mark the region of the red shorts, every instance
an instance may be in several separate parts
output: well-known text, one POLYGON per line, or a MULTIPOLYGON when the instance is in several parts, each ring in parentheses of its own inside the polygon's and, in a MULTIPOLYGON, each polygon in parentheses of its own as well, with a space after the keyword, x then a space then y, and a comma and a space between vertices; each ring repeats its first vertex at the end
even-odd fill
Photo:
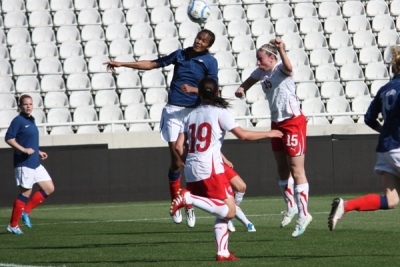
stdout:
POLYGON ((307 123, 306 119, 304 115, 299 115, 299 116, 276 123, 277 122, 271 122, 271 129, 280 130, 283 134, 282 139, 276 138, 271 138, 272 150, 275 152, 280 151, 284 151, 289 156, 293 157, 302 155, 306 153, 306 133, 307 123))
POLYGON ((186 189, 190 191, 194 195, 222 200, 226 199, 233 196, 233 191, 231 187, 230 183, 224 172, 220 174, 213 174, 210 178, 196 182, 186 183, 186 189))
POLYGON ((232 168, 228 166, 228 165, 224 163, 225 175, 229 182, 232 178, 233 178, 238 175, 236 171, 232 168))

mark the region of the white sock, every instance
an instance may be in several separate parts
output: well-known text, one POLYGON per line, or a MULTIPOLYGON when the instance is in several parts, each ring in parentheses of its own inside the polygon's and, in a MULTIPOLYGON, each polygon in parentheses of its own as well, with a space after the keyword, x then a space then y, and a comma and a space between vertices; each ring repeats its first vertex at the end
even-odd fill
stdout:
POLYGON ((223 219, 217 218, 216 218, 214 226, 214 234, 216 242, 217 248, 217 254, 226 257, 228 257, 230 253, 228 249, 228 244, 229 234, 227 225, 228 221, 223 219))
POLYGON ((236 214, 235 218, 239 220, 243 225, 247 227, 247 226, 250 222, 245 215, 239 206, 236 205, 236 214))
POLYGON ((299 214, 298 212, 298 217, 299 219, 303 219, 307 217, 309 213, 308 212, 308 205, 309 189, 309 185, 308 183, 304 183, 304 184, 295 185, 294 188, 295 196, 298 208, 299 214))
POLYGON ((227 216, 229 211, 229 207, 225 204, 225 202, 221 200, 202 197, 196 195, 192 195, 190 192, 186 192, 184 196, 185 198, 186 204, 192 204, 192 205, 210 213, 219 217, 223 219, 227 216))
POLYGON ((243 199, 245 192, 239 192, 235 191, 235 202, 238 207, 241 203, 243 199))
POLYGON ((285 180, 280 180, 279 182, 279 186, 281 190, 283 197, 287 207, 287 211, 296 208, 296 203, 294 195, 294 180, 291 176, 289 179, 285 180))

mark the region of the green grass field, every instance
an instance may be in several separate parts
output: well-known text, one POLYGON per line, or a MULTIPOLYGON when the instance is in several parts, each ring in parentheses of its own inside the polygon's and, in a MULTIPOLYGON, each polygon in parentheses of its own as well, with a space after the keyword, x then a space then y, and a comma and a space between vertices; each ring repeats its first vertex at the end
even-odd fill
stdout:
POLYGON ((102 266, 106 267, 119 266, 296 266, 400 266, 399 240, 400 236, 400 212, 396 210, 346 214, 333 233, 328 230, 327 222, 332 196, 310 197, 310 211, 314 219, 304 234, 297 238, 292 238, 291 234, 294 228, 294 221, 286 228, 279 228, 283 206, 282 198, 245 198, 241 206, 250 220, 256 225, 257 233, 248 233, 236 222, 237 232, 231 233, 229 246, 241 260, 237 262, 215 262, 215 246, 213 234, 214 217, 197 209, 196 213, 197 219, 195 228, 188 228, 184 222, 179 225, 173 224, 168 214, 169 206, 168 202, 146 202, 72 205, 43 205, 32 212, 33 230, 21 225, 25 235, 18 236, 7 233, 6 228, 11 211, 8 207, 0 209, 0 266, 102 266))

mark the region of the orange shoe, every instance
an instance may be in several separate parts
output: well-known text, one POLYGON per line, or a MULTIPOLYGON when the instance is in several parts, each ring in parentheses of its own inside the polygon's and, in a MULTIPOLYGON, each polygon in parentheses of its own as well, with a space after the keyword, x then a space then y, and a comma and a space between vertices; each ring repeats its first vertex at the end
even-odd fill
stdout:
POLYGON ((230 252, 229 256, 226 257, 221 255, 217 255, 216 257, 216 261, 238 261, 239 259, 239 258, 235 256, 231 253, 230 252))

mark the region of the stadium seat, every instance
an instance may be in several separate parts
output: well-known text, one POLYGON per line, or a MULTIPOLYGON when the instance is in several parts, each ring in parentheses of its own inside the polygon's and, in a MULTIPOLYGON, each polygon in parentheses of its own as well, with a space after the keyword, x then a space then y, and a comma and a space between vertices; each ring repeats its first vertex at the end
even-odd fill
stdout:
POLYGON ((325 64, 333 64, 334 62, 333 57, 329 49, 325 48, 317 48, 313 50, 312 49, 309 56, 310 58, 310 63, 311 67, 315 68, 320 65, 325 64))
POLYGON ((233 20, 229 22, 227 28, 228 37, 230 38, 234 38, 235 36, 242 35, 251 35, 250 25, 248 24, 246 20, 233 20))
POLYGON ((253 21, 252 20, 251 29, 251 35, 254 37, 258 37, 264 34, 273 34, 275 33, 275 29, 273 24, 272 23, 269 18, 260 18, 262 19, 257 19, 253 21))
POLYGON ((218 63, 218 67, 219 69, 224 68, 235 68, 237 67, 235 58, 231 52, 227 51, 220 51, 216 53, 215 52, 214 56, 218 63))
MULTIPOLYGON (((263 117, 269 117, 270 115, 270 111, 269 104, 268 100, 264 99, 260 100, 258 100, 254 102, 251 106, 251 114, 252 116, 263 117)), ((248 112, 248 109, 246 105, 242 104, 241 109, 242 109, 241 113, 234 113, 234 116, 246 116, 248 112)), ((261 120, 259 117, 258 119, 255 119, 252 121, 256 123, 261 120)))
POLYGON ((108 9, 116 8, 118 9, 122 9, 122 4, 121 0, 100 0, 98 6, 100 11, 104 11, 108 9))
POLYGON ((66 26, 77 26, 77 19, 75 13, 71 10, 59 10, 54 14, 53 19, 54 25, 55 27, 66 26))
POLYGON ((76 41, 66 41, 68 42, 63 42, 59 47, 59 55, 61 60, 64 60, 70 57, 77 57, 75 56, 83 57, 83 49, 81 43, 76 41))
POLYGON ((304 38, 304 46, 305 50, 310 51, 319 48, 328 48, 328 44, 326 38, 323 33, 319 32, 311 32, 307 34, 306 34, 304 38))
MULTIPOLYGON (((197 33, 201 30, 200 25, 191 21, 184 21, 186 22, 182 22, 179 27, 179 37, 180 39, 184 39, 188 37, 197 35, 197 33)), ((214 47, 214 44, 213 45, 214 47)))
POLYGON ((154 25, 164 22, 174 23, 174 15, 171 9, 167 6, 160 6, 153 8, 150 16, 150 23, 154 25))
POLYGON ((169 1, 170 0, 147 0, 146 2, 147 8, 151 9, 162 6, 166 6, 168 7, 170 6, 169 1))
POLYGON ((133 104, 137 104, 141 103, 144 104, 144 96, 141 90, 139 89, 123 89, 125 90, 121 90, 120 99, 120 103, 121 107, 129 106, 129 105, 133 104))
POLYGON ((352 116, 337 116, 333 117, 331 124, 332 123, 333 125, 342 124, 354 124, 354 120, 350 117, 352 116))
POLYGON ((153 54, 157 54, 157 48, 155 43, 152 39, 148 38, 144 39, 140 39, 136 40, 136 41, 133 48, 134 50, 134 55, 135 57, 139 57, 143 55, 153 54))
POLYGON ((371 83, 370 88, 370 95, 373 97, 377 96, 376 95, 376 94, 380 88, 389 82, 389 79, 385 79, 381 80, 375 80, 371 83))
POLYGON ((82 26, 87 25, 101 25, 102 23, 101 17, 100 14, 97 9, 93 8, 89 8, 80 10, 78 16, 78 25, 82 26))
POLYGON ((26 12, 28 12, 28 13, 41 10, 46 11, 50 11, 49 3, 48 0, 30 0, 26 1, 26 12))
MULTIPOLYGON (((65 59, 63 66, 64 74, 68 74, 66 75, 77 73, 87 73, 88 71, 87 65, 85 60, 81 57, 79 56, 72 56, 74 57, 69 57, 65 59)), ((103 61, 106 62, 108 61, 103 61)))
POLYGON ((36 10, 38 11, 33 11, 29 16, 29 27, 33 28, 38 27, 51 27, 53 26, 53 22, 52 17, 48 11, 40 10, 36 10))
POLYGON ((44 105, 45 109, 58 108, 69 108, 69 102, 67 96, 64 92, 47 92, 44 98, 44 105))
POLYGON ((400 43, 399 37, 398 33, 394 30, 383 30, 378 33, 377 43, 379 48, 385 49, 387 46, 396 45, 400 43))
POLYGON ((61 43, 69 41, 79 41, 81 40, 80 33, 77 27, 75 26, 62 26, 58 28, 56 36, 57 43, 61 44, 61 43))
POLYGON ((327 113, 341 113, 350 112, 350 104, 346 98, 342 96, 338 96, 336 97, 332 97, 328 99, 326 105, 326 109, 327 113))
POLYGON ((364 76, 363 70, 361 68, 358 63, 349 63, 342 65, 342 66, 340 70, 340 78, 343 83, 348 83, 346 82, 354 80, 357 81, 364 81, 365 77, 364 76))
POLYGON ((114 105, 110 105, 110 106, 102 106, 99 112, 99 121, 116 121, 123 120, 123 115, 122 111, 119 107, 114 105))
POLYGON ((160 120, 161 118, 162 111, 166 103, 155 103, 150 107, 149 114, 150 119, 155 120, 160 120))
POLYGON ((363 47, 372 46, 376 46, 377 42, 376 43, 376 38, 372 32, 373 31, 367 30, 362 30, 355 32, 353 36, 353 45, 355 50, 359 50, 363 48, 363 47))
POLYGON ((359 53, 359 61, 360 65, 365 65, 371 62, 382 62, 383 60, 381 51, 376 47, 378 46, 369 46, 362 48, 359 53))
POLYGON ((57 58, 59 56, 58 49, 55 43, 53 42, 44 42, 37 44, 37 45, 35 49, 35 58, 36 60, 40 60, 47 57, 55 57, 57 58))
POLYGON ((322 84, 324 82, 336 82, 340 81, 340 79, 338 71, 336 67, 332 64, 321 64, 316 67, 315 74, 315 79, 318 84, 322 84))
POLYGON ((389 11, 390 9, 390 14, 394 17, 396 17, 400 15, 400 0, 393 0, 392 2, 391 0, 389 11))
POLYGON ((349 19, 354 16, 363 15, 364 17, 366 16, 365 9, 364 5, 360 2, 362 1, 344 1, 342 8, 343 17, 346 19, 349 19))
POLYGON ((348 30, 348 31, 350 34, 354 34, 360 31, 371 31, 371 26, 370 21, 364 16, 366 15, 352 15, 347 22, 348 30))
POLYGON ((48 110, 47 115, 47 121, 49 124, 58 123, 70 122, 72 121, 71 117, 71 113, 69 112, 68 108, 52 108, 48 110))
POLYGON ((57 92, 65 92, 66 88, 64 80, 61 75, 45 75, 41 78, 40 82, 41 92, 44 93, 56 91, 57 92))
POLYGON ((309 125, 326 125, 330 124, 329 120, 325 117, 321 117, 320 116, 316 117, 312 117, 308 118, 307 123, 309 125))
POLYGON ((141 87, 141 81, 139 75, 136 73, 138 72, 122 72, 124 73, 120 73, 117 78, 117 84, 116 82, 117 89, 121 90, 128 89, 140 89, 141 87))
POLYGON ((44 106, 44 102, 43 99, 40 94, 40 93, 31 92, 27 93, 32 97, 33 103, 33 107, 36 108, 42 108, 43 110, 44 106))
POLYGON ((6 35, 1 27, 0 28, 0 45, 5 46, 7 45, 7 39, 6 35))
POLYGON ((339 4, 335 1, 328 1, 324 2, 321 2, 318 8, 318 15, 321 20, 324 21, 328 18, 330 17, 341 16, 342 14, 341 8, 340 8, 339 4))
POLYGON ((338 31, 340 32, 335 32, 331 33, 329 40, 329 48, 334 50, 338 49, 342 47, 348 47, 352 46, 352 40, 350 36, 347 32, 348 31, 338 31))
POLYGON ((7 93, 7 94, 9 93, 14 94, 15 92, 15 86, 13 80, 12 81, 11 77, 4 76, 0 76, 0 94, 7 93))
POLYGON ((320 98, 320 92, 318 86, 313 82, 303 82, 296 85, 296 94, 300 101, 302 101, 308 98, 320 98))
POLYGON ((56 40, 55 34, 52 28, 48 27, 38 27, 34 28, 31 34, 31 41, 33 45, 36 45, 42 42, 55 42, 56 40))
POLYGON ((69 99, 69 103, 70 109, 74 109, 81 106, 94 106, 94 101, 92 95, 89 91, 74 91, 70 94, 69 99))
POLYGON ((124 116, 125 120, 130 121, 140 120, 149 119, 149 113, 147 109, 143 104, 139 103, 135 103, 127 106, 124 111, 124 116))
POLYGON ((318 97, 314 98, 306 98, 302 103, 302 110, 306 116, 307 115, 321 113, 325 113, 325 108, 324 104, 320 98, 318 97))
POLYGON ((86 25, 82 27, 81 32, 81 36, 82 42, 86 42, 92 40, 105 40, 105 33, 103 29, 100 25, 86 25))
POLYGON ((126 127, 122 124, 109 124, 104 126, 103 133, 107 133, 122 132, 127 132, 127 131, 126 127))
POLYGON ((371 62, 367 64, 365 68, 365 79, 367 83, 371 83, 372 81, 378 79, 376 80, 386 79, 390 78, 387 67, 385 66, 383 62, 371 62))
POLYGON ((84 48, 84 56, 88 58, 90 58, 96 56, 107 56, 109 55, 108 48, 107 44, 103 41, 99 40, 91 40, 87 42, 84 48))
POLYGON ((30 44, 24 43, 16 43, 18 44, 14 44, 10 49, 9 55, 11 60, 15 60, 21 58, 29 58, 33 59, 33 50, 30 44))
POLYGON ((125 24, 112 24, 108 26, 105 33, 106 38, 107 39, 105 40, 110 42, 114 40, 120 39, 124 39, 128 40, 129 38, 129 32, 125 24))
POLYGON ((147 123, 132 123, 129 128, 129 132, 143 132, 152 131, 151 126, 147 123))
POLYGON ((24 12, 20 11, 12 11, 10 12, 5 14, 4 17, 4 27, 5 29, 16 28, 27 28, 28 26, 28 21, 26 16, 24 12))
POLYGON ((188 3, 186 1, 184 4, 180 5, 175 9, 174 16, 175 23, 178 25, 182 24, 182 23, 190 21, 188 17, 187 12, 188 3))
POLYGON ((10 55, 8 50, 6 46, 0 44, 0 59, 5 60, 10 60, 10 55))
POLYGON ((281 36, 287 33, 297 33, 299 32, 298 27, 296 21, 292 18, 282 18, 278 20, 277 20, 275 24, 275 33, 277 36, 281 36))
POLYGON ((335 53, 334 60, 335 65, 340 67, 341 66, 348 63, 358 63, 358 59, 357 54, 352 47, 342 47, 338 49, 337 49, 335 53))
POLYGON ((314 74, 312 70, 309 66, 305 65, 300 66, 294 67, 293 71, 294 73, 294 78, 296 82, 315 82, 314 74))
POLYGON ((11 77, 13 75, 11 65, 9 62, 9 60, 4 59, 0 59, 0 77, 6 76, 11 77))
POLYGON ((75 73, 68 75, 68 77, 66 83, 66 88, 69 94, 72 91, 91 91, 91 83, 89 77, 84 73, 75 73))
POLYGON ((207 21, 204 26, 204 30, 205 29, 211 30, 217 37, 219 35, 226 36, 228 35, 226 26, 225 25, 222 21, 216 20, 210 20, 212 21, 207 21))
POLYGON ((32 60, 34 59, 26 58, 20 58, 16 60, 15 61, 13 65, 13 72, 14 76, 27 75, 32 75, 36 76, 38 73, 36 63, 32 60))
POLYGON ((146 90, 145 97, 145 104, 150 106, 156 103, 166 103, 168 100, 168 92, 163 88, 149 88, 146 90))
POLYGON ((269 12, 265 4, 260 4, 256 3, 258 4, 252 4, 247 6, 246 13, 247 21, 252 22, 252 24, 255 20, 269 18, 269 12))
POLYGON ((74 7, 77 12, 81 11, 85 9, 97 9, 98 7, 98 1, 96 0, 80 0, 78 1, 74 1, 74 7))
POLYGON ((94 73, 91 79, 92 91, 94 93, 95 93, 100 90, 115 90, 116 88, 115 82, 113 77, 111 73, 94 73))
POLYGON ((95 111, 94 107, 88 106, 79 106, 74 110, 73 117, 73 121, 81 123, 88 122, 98 121, 98 116, 96 110, 95 111))
POLYGON ((302 37, 297 33, 287 33, 282 36, 281 37, 285 44, 286 50, 289 51, 293 49, 298 50, 296 49, 300 49, 304 50, 304 45, 302 37))
POLYGON ((369 95, 369 90, 367 84, 364 83, 366 82, 360 81, 350 81, 346 84, 345 88, 345 92, 346 98, 352 101, 352 99, 358 96, 365 95, 369 95))
POLYGON ((40 75, 59 75, 63 74, 63 68, 61 63, 59 59, 55 57, 45 57, 40 60, 38 66, 38 71, 40 75))
POLYGON ((143 88, 158 87, 165 88, 166 86, 166 81, 164 76, 161 70, 159 69, 155 69, 144 72, 142 75, 142 80, 141 78, 143 88))
POLYGON ((344 91, 344 89, 341 83, 339 82, 324 82, 320 87, 320 92, 322 100, 326 100, 332 97, 341 96, 345 96, 344 91))
MULTIPOLYGON (((220 93, 221 97, 222 97, 230 101, 230 100, 234 100, 238 99, 235 95, 235 93, 237 89, 239 86, 239 84, 234 84, 232 85, 222 85, 220 91, 220 93)), ((247 99, 244 97, 243 97, 239 99, 244 101, 247 99)))
POLYGON ((126 22, 127 26, 132 26, 136 24, 137 23, 146 23, 150 24, 150 19, 148 14, 145 8, 143 7, 133 7, 128 10, 125 16, 126 18, 126 22))
POLYGON ((278 4, 273 4, 270 9, 270 19, 275 21, 284 18, 294 17, 293 15, 293 11, 289 4, 287 3, 276 3, 278 4))
POLYGON ((0 94, 0 110, 7 109, 12 109, 16 110, 18 106, 17 107, 17 102, 15 98, 14 94, 8 93, 4 93, 0 94))
POLYGON ((158 51, 161 56, 164 55, 168 55, 173 52, 177 50, 182 48, 180 41, 176 38, 175 37, 172 37, 168 38, 164 38, 160 40, 158 47, 158 51))
POLYGON ((387 15, 376 15, 373 19, 371 25, 372 23, 372 31, 376 33, 377 33, 383 30, 396 30, 395 24, 392 18, 389 14, 385 14, 387 15))
POLYGON ((31 41, 30 34, 26 28, 13 28, 9 30, 7 34, 7 45, 10 46, 11 46, 18 43, 30 43, 31 41))
POLYGON ((210 7, 211 13, 210 11, 210 15, 207 21, 222 21, 222 14, 221 10, 218 6, 214 5, 211 5, 210 7))
POLYGON ((312 32, 323 32, 323 27, 321 21, 316 17, 305 17, 300 21, 299 32, 301 35, 305 36, 307 33, 312 32))
POLYGON ((317 10, 314 4, 310 2, 309 3, 303 2, 305 3, 299 3, 295 5, 294 10, 294 16, 295 20, 299 22, 304 19, 307 18, 313 17, 317 18, 318 16, 317 10))
MULTIPOLYGON (((230 43, 229 39, 225 36, 216 36, 214 44, 210 47, 209 52, 213 54, 214 54, 220 51, 232 51, 231 43, 230 43)), ((193 43, 192 41, 191 44, 193 43)), ((185 45, 184 47, 186 47, 185 45)))
POLYGON ((88 69, 89 73, 91 73, 108 72, 106 68, 106 65, 104 65, 105 62, 109 62, 110 61, 109 57, 100 55, 98 56, 94 56, 89 59, 88 65, 88 69))
POLYGON ((308 56, 304 50, 300 48, 296 49, 293 49, 288 52, 287 55, 289 57, 290 61, 294 67, 304 65, 309 65, 309 60, 308 56))
POLYGON ((38 108, 34 108, 32 111, 31 115, 34 117, 36 125, 37 124, 47 123, 46 122, 47 120, 46 115, 43 110, 44 109, 38 108))
POLYGON ((84 125, 82 126, 78 126, 77 129, 76 134, 96 134, 101 133, 96 125, 84 125))
MULTIPOLYGON (((61 10, 73 10, 74 8, 74 6, 72 0, 51 0, 50 3, 50 9, 53 13, 54 12, 61 10)), ((76 0, 75 2, 77 2, 76 0)))
MULTIPOLYGON (((266 95, 262 88, 261 84, 259 83, 256 84, 251 87, 251 88, 246 91, 246 102, 250 104, 252 104, 257 101, 266 99, 266 95)), ((239 86, 236 86, 236 90, 238 87, 239 86)))
POLYGON ((108 26, 112 24, 121 24, 119 23, 126 24, 125 15, 122 10, 117 8, 112 8, 114 9, 106 9, 102 15, 102 22, 103 26, 108 26))
POLYGON ((154 39, 154 37, 153 30, 149 23, 144 22, 140 22, 142 23, 137 23, 131 26, 130 31, 130 39, 134 41, 136 41, 142 39, 154 39))
POLYGON ((254 50, 256 49, 255 44, 252 38, 248 35, 236 35, 232 40, 232 52, 235 53, 239 53, 243 51, 254 50))
POLYGON ((241 82, 239 74, 236 70, 237 69, 229 68, 220 68, 218 72, 218 81, 220 86, 223 86, 236 84, 240 84, 241 82))
POLYGON ((16 92, 17 94, 30 93, 39 93, 42 91, 41 90, 38 78, 35 76, 21 76, 16 80, 15 85, 16 92))
POLYGON ((133 49, 132 45, 128 40, 124 39, 116 39, 111 42, 109 46, 109 55, 114 58, 118 56, 125 55, 129 55, 133 56, 133 49))
MULTIPOLYGON (((250 110, 245 101, 237 99, 232 99, 234 100, 229 100, 230 107, 229 105, 228 109, 234 117, 250 116, 250 110)), ((235 119, 236 121, 240 126, 244 128, 249 127, 253 127, 249 119, 235 119)))
POLYGON ((7 13, 15 11, 21 11, 25 12, 25 4, 23 0, 3 0, 1 4, 1 8, 3 13, 7 13))
POLYGON ((118 96, 115 91, 111 90, 101 90, 97 92, 95 96, 95 107, 100 108, 104 106, 115 105, 119 105, 119 100, 118 96))
MULTIPOLYGON (((0 125, 10 125, 11 121, 19 114, 17 111, 18 110, 10 109, 0 109, 0 125)), ((1 129, 0 132, 0 136, 4 136, 7 130, 8 129, 1 129)))
POLYGON ((222 12, 222 16, 224 21, 227 22, 229 22, 233 20, 247 20, 246 13, 243 7, 239 5, 228 5, 226 6, 225 6, 222 12))
POLYGON ((371 17, 375 17, 380 15, 389 14, 389 8, 386 2, 384 1, 368 1, 366 5, 366 15, 371 17))

